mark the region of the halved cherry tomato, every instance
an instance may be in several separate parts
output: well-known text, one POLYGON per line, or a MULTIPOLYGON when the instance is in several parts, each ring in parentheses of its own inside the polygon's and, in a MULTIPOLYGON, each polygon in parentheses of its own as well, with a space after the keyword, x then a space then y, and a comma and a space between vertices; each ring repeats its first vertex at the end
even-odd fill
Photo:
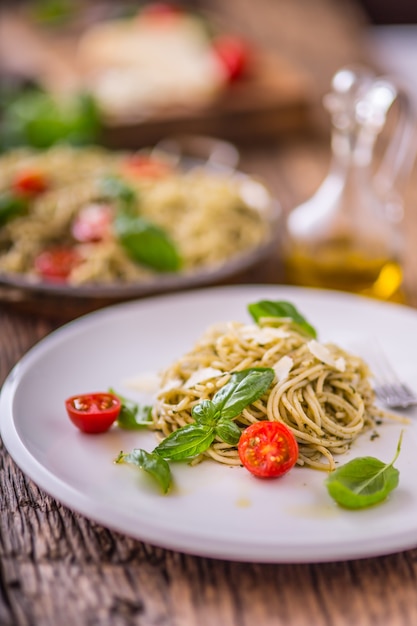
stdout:
POLYGON ((122 166, 122 173, 128 177, 137 178, 147 178, 156 179, 164 177, 172 172, 172 168, 169 164, 146 155, 137 154, 131 156, 125 160, 122 166))
POLYGON ((95 434, 107 431, 117 419, 121 409, 121 401, 117 396, 111 393, 103 392, 99 392, 72 396, 65 401, 65 406, 69 417, 73 424, 83 432, 93 434, 95 434))
POLYGON ((81 261, 81 257, 75 248, 65 247, 59 247, 46 250, 40 253, 34 260, 34 269, 46 280, 57 282, 66 282, 71 272, 81 261))
POLYGON ((233 82, 244 74, 248 69, 251 56, 249 44, 239 37, 231 35, 220 35, 213 39, 212 45, 214 50, 221 62, 225 70, 229 82, 233 82))
POLYGON ((87 205, 81 209, 75 218, 71 229, 73 237, 80 242, 94 242, 101 241, 108 238, 111 234, 112 210, 109 205, 96 203, 87 205))
POLYGON ((291 430, 280 422, 262 421, 253 424, 244 430, 239 441, 238 448, 239 457, 244 467, 257 477, 269 478, 282 476, 294 466, 298 457, 298 444, 291 430))
POLYGON ((12 183, 12 188, 16 193, 28 196, 35 196, 42 193, 48 189, 48 182, 44 174, 37 170, 25 170, 16 174, 12 183))

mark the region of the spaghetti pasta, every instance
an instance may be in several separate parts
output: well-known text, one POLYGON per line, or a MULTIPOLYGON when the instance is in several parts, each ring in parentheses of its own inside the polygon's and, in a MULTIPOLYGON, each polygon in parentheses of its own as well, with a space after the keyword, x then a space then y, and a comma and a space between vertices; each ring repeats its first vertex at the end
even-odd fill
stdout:
POLYGON ((154 279, 157 270, 152 266, 140 263, 128 253, 115 232, 114 225, 117 214, 116 204, 103 197, 102 182, 104 177, 119 177, 128 184, 135 198, 131 214, 163 232, 172 242, 181 261, 179 272, 188 275, 198 271, 215 269, 266 244, 270 239, 268 216, 244 198, 241 179, 199 166, 185 171, 160 157, 158 162, 166 164, 166 173, 162 176, 140 176, 127 171, 126 163, 131 155, 95 147, 77 149, 66 146, 57 146, 43 152, 36 152, 24 149, 9 152, 0 158, 0 198, 11 191, 15 176, 24 171, 40 172, 48 183, 46 190, 30 200, 27 211, 0 224, 0 274, 23 274, 35 280, 39 277, 34 259, 45 249, 62 246, 76 249, 79 261, 66 280, 71 285, 145 282, 154 279), (74 233, 74 222, 82 211, 90 207, 104 204, 109 209, 111 225, 105 237, 91 241, 79 241, 74 233))
MULTIPOLYGON (((247 324, 236 322, 215 325, 208 329, 192 349, 168 368, 163 374, 153 413, 154 428, 164 437, 187 424, 193 423, 192 409, 199 401, 212 399, 215 393, 228 382, 232 373, 248 368, 269 367, 275 369, 275 378, 268 392, 244 409, 234 422, 242 429, 261 419, 285 423, 295 436, 299 445, 298 464, 317 469, 332 470, 335 466, 335 455, 344 453, 361 433, 373 427, 384 414, 374 403, 374 395, 370 380, 370 373, 364 361, 333 344, 324 345, 300 332, 288 319, 264 318, 257 324, 247 324)), ((241 465, 236 446, 229 444, 216 437, 212 445, 193 462, 198 462, 205 456, 228 465, 241 465)))

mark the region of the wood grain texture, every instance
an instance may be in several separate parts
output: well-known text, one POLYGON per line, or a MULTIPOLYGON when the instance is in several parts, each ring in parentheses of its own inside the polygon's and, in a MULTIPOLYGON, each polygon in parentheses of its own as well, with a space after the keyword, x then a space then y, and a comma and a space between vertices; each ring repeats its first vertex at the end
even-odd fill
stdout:
POLYGON ((250 626, 254 624, 285 626, 327 626, 388 624, 395 626, 414 624, 417 619, 416 576, 416 550, 381 558, 341 563, 282 565, 245 564, 198 558, 156 548, 112 532, 73 513, 50 498, 23 476, 3 450, 0 469, 2 496, 0 525, 1 580, 0 623, 5 626, 40 624, 47 626, 89 624, 93 625, 200 626, 250 626))
MULTIPOLYGON (((0 443, 0 626, 412 626, 417 623, 417 549, 378 558, 331 563, 270 565, 232 562, 190 556, 148 545, 107 529, 71 511, 49 496, 23 474, 0 443)), ((346 3, 335 3, 328 0, 285 0, 279 1, 257 0, 256 6, 248 0, 235 0, 225 3, 213 0, 213 7, 223 13, 224 18, 263 39, 270 46, 287 46, 315 71, 320 89, 326 89, 328 76, 341 62, 356 55, 357 21, 346 3), (333 33, 316 41, 320 22, 325 33, 333 33), (304 52, 297 47, 302 40, 304 52)), ((312 194, 327 171, 329 159, 328 139, 324 125, 318 135, 287 138, 265 148, 260 146, 246 147, 242 154, 242 167, 263 179, 280 199, 285 212, 312 194)), ((59 316, 40 311, 20 310, 4 304, 0 306, 0 385, 23 354, 37 342, 74 315, 74 309, 62 310, 59 316)), ((417 176, 414 172, 407 198, 407 266, 410 272, 410 294, 417 306, 417 262, 416 258, 417 214, 414 208, 417 198, 417 176)), ((238 278, 242 282, 281 282, 280 253, 278 248, 261 266, 238 278)))

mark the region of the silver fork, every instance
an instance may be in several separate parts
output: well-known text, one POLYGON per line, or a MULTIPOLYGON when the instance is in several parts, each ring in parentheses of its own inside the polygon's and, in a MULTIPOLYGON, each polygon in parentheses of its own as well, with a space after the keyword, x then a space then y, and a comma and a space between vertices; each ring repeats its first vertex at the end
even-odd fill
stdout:
POLYGON ((363 357, 370 369, 374 384, 374 390, 378 399, 389 408, 406 408, 417 404, 417 394, 401 381, 377 340, 373 338, 372 342, 370 339, 363 357))

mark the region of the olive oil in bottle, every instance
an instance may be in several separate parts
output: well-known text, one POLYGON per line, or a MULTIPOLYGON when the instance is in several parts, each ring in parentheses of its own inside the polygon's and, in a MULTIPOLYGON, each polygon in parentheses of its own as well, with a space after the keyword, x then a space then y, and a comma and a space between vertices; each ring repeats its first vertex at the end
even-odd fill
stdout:
POLYGON ((332 159, 329 173, 316 193, 308 200, 291 211, 287 219, 284 251, 285 281, 293 284, 349 291, 386 300, 403 301, 401 257, 403 244, 401 225, 403 210, 399 188, 413 163, 407 143, 413 135, 407 131, 411 109, 407 107, 397 115, 398 123, 379 169, 374 168, 374 148, 377 137, 384 127, 387 115, 394 102, 407 103, 407 96, 386 79, 379 79, 366 69, 344 68, 334 75, 331 93, 323 100, 332 117, 332 159))
POLYGON ((366 254, 349 246, 336 247, 330 246, 319 249, 314 253, 308 248, 303 250, 302 245, 292 249, 292 254, 285 259, 285 268, 287 281, 293 284, 352 292, 384 300, 399 302, 404 302, 404 295, 402 291, 403 273, 400 263, 396 260, 383 257, 373 257, 366 254))

